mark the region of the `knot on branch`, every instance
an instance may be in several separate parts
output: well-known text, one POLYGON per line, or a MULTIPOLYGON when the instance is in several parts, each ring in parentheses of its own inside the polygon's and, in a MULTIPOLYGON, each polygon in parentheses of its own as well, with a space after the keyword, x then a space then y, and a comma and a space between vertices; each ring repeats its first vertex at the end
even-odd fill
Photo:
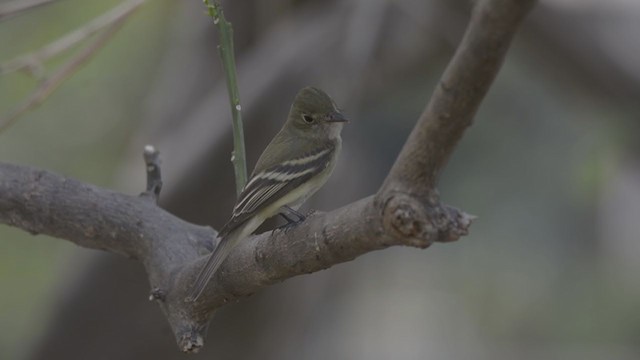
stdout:
POLYGON ((427 248, 434 242, 446 242, 455 241, 460 237, 467 234, 472 221, 475 217, 452 207, 441 204, 436 192, 425 201, 421 201, 417 198, 405 193, 395 193, 388 198, 383 209, 383 222, 385 230, 391 235, 397 238, 400 243, 405 245, 423 248, 427 248))

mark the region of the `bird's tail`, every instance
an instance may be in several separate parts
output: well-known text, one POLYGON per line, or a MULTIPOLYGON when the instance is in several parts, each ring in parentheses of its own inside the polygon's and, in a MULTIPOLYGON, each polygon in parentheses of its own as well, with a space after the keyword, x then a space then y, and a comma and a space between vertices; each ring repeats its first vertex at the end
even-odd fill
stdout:
POLYGON ((200 295, 201 295, 209 281, 235 246, 239 237, 239 232, 232 232, 220 240, 217 246, 209 257, 204 267, 202 268, 193 285, 190 293, 186 301, 196 301, 200 295))

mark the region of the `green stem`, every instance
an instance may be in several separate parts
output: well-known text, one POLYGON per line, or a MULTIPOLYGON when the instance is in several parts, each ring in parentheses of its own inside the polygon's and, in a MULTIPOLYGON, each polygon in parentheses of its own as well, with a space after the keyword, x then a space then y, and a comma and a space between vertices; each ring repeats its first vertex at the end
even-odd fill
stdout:
POLYGON ((219 40, 220 44, 218 48, 223 65, 228 91, 233 122, 234 150, 233 149, 231 160, 234 166, 237 194, 240 194, 247 180, 246 157, 239 91, 237 84, 236 66, 235 63, 233 41, 233 30, 230 22, 225 19, 222 9, 219 3, 210 4, 208 0, 204 0, 204 4, 207 6, 209 16, 213 18, 214 23, 217 27, 219 32, 219 40))

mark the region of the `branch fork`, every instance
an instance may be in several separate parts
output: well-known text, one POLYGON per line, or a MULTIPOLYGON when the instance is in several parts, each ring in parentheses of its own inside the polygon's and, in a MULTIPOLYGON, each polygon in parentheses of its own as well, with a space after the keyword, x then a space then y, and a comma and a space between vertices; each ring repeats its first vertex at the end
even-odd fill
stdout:
POLYGON ((436 187, 438 177, 464 131, 471 124, 473 116, 501 65, 512 37, 535 0, 484 0, 477 4, 466 32, 440 83, 448 86, 438 86, 384 182, 377 193, 330 212, 313 214, 304 222, 286 232, 262 233, 243 241, 230 255, 196 302, 185 302, 190 287, 209 254, 218 233, 212 228, 189 223, 163 210, 157 204, 162 184, 158 151, 149 145, 144 152, 147 181, 146 189, 140 197, 121 194, 30 167, 0 163, 0 222, 34 233, 43 233, 68 240, 85 247, 110 251, 137 259, 144 264, 152 290, 150 296, 160 307, 170 324, 180 349, 185 352, 196 352, 203 346, 207 327, 217 309, 270 285, 301 274, 312 273, 355 258, 368 252, 399 245, 425 248, 436 242, 451 242, 466 234, 475 217, 440 202, 436 187))

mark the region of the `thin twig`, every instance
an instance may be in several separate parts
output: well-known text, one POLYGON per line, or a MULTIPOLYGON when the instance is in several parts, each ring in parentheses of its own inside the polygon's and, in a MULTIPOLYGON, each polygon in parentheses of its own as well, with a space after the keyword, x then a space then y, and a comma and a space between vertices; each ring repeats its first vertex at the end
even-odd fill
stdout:
POLYGON ((220 44, 218 48, 223 65, 229 96, 230 105, 233 119, 234 148, 231 160, 234 166, 237 194, 240 194, 247 180, 246 158, 239 92, 237 84, 236 66, 235 63, 233 41, 233 30, 230 22, 225 19, 222 8, 219 3, 210 4, 208 0, 203 0, 208 9, 209 16, 213 18, 214 23, 217 27, 219 32, 219 40, 220 44))
POLYGON ((157 204, 163 183, 161 177, 160 160, 159 152, 153 145, 146 145, 143 153, 146 169, 147 179, 146 190, 140 195, 151 197, 157 204))
POLYGON ((2 21, 18 15, 23 12, 37 7, 51 3, 56 0, 15 0, 0 5, 0 21, 2 21))
POLYGON ((97 17, 81 27, 63 36, 51 43, 34 52, 17 57, 0 65, 0 75, 4 75, 14 72, 26 69, 31 69, 35 66, 42 66, 41 63, 69 49, 98 32, 111 25, 120 19, 128 17, 133 11, 145 1, 143 0, 129 0, 120 4, 111 10, 97 17))
MULTIPOLYGON (((131 0, 125 4, 129 6, 124 7, 124 3, 118 7, 118 12, 116 13, 115 9, 109 13, 110 22, 104 24, 100 27, 106 29, 89 45, 79 52, 50 76, 44 79, 36 89, 22 102, 4 117, 0 118, 0 134, 14 124, 17 119, 25 112, 38 106, 69 77, 74 74, 96 54, 121 27, 129 16, 144 0, 131 0)), ((65 46, 72 42, 70 46, 92 34, 96 25, 94 20, 85 27, 69 35, 69 40, 63 42, 65 46), (89 34, 77 40, 70 40, 75 33, 81 34, 89 34)), ((102 21, 105 21, 105 15, 100 17, 102 21)), ((32 63, 27 66, 33 66, 33 61, 32 63)), ((49 57, 53 55, 46 55, 49 57)))

